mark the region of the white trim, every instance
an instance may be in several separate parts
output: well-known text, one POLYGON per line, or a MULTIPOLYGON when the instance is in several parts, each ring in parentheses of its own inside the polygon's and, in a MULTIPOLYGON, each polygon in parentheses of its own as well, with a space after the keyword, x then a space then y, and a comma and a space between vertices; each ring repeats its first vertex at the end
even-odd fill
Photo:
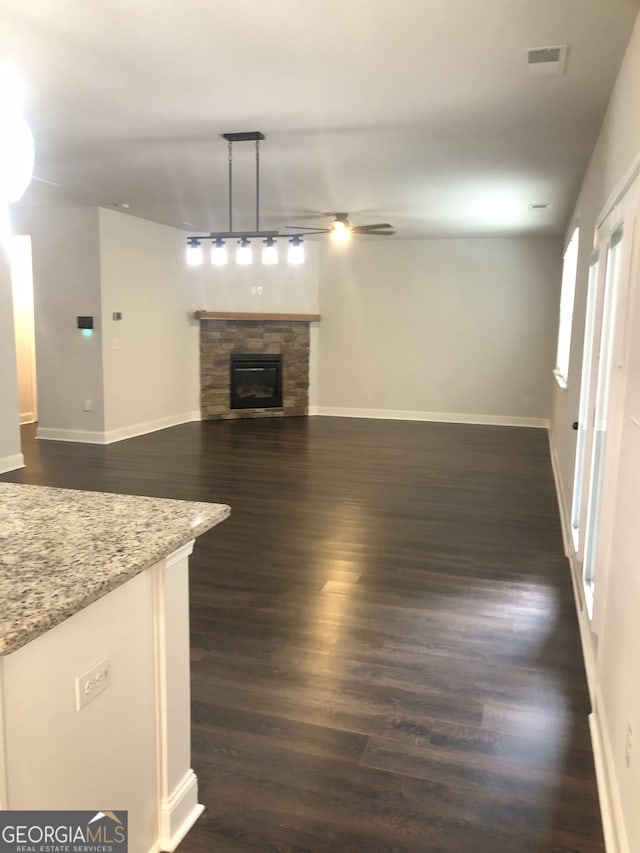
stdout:
POLYGON ((185 739, 181 726, 187 726, 190 734, 189 656, 188 569, 188 557, 193 548, 193 541, 189 541, 152 568, 152 593, 154 620, 154 675, 156 696, 155 711, 157 776, 158 836, 161 851, 174 851, 204 810, 204 806, 198 803, 198 780, 190 764, 190 736, 185 739), (184 644, 184 671, 177 672, 176 649, 184 644), (174 781, 184 767, 181 777, 174 781), (176 591, 184 593, 176 598, 176 591))
POLYGON ((615 779, 615 772, 610 745, 604 734, 607 730, 606 722, 601 712, 594 712, 588 716, 596 774, 599 801, 606 849, 607 853, 631 853, 624 824, 622 807, 619 791, 615 779))
POLYGON ((36 438, 43 440, 49 440, 81 443, 102 444, 106 444, 104 432, 98 431, 62 429, 54 428, 38 427, 36 431, 36 438))
POLYGON ((318 406, 309 408, 308 415, 317 416, 325 416, 376 419, 384 419, 414 421, 456 423, 487 425, 530 427, 549 429, 549 418, 530 418, 499 415, 412 411, 377 409, 331 407, 318 406))
POLYGON ((140 423, 108 431, 89 431, 38 427, 36 434, 37 439, 97 444, 109 444, 190 422, 201 421, 201 415, 200 411, 190 411, 182 414, 140 423))
POLYGON ((200 421, 201 417, 200 411, 192 411, 150 421, 139 423, 105 432, 105 443, 111 443, 161 430, 189 422, 200 421))
POLYGON ((596 665, 591 626, 585 600, 581 564, 577 559, 571 532, 571 520, 567 508, 566 496, 561 476, 553 433, 550 428, 549 433, 550 456, 561 523, 564 552, 569 562, 569 567, 579 628, 583 658, 592 707, 595 699, 596 665))
POLYGON ((560 389, 565 390, 567 389, 567 378, 556 368, 552 371, 556 382, 560 389))
POLYGON ((24 413, 20 413, 19 417, 19 421, 20 425, 24 425, 36 422, 37 421, 37 417, 35 412, 26 412, 24 413))
POLYGON ((0 657, 0 810, 5 811, 9 809, 9 791, 7 773, 7 764, 6 733, 4 707, 4 697, 5 693, 4 680, 4 662, 0 657))
POLYGON ((168 797, 163 798, 160 806, 159 817, 159 835, 160 849, 169 853, 175 850, 204 811, 204 805, 198 803, 198 781, 193 769, 189 769, 180 782, 168 797))
POLYGON ((579 629, 584 666, 590 698, 591 706, 594 707, 595 703, 596 677, 596 662, 594 644, 593 640, 594 636, 585 598, 585 593, 581 570, 581 564, 570 558, 569 565, 574 597, 574 601, 579 629))
POLYGON ((571 531, 571 520, 567 508, 568 505, 560 472, 558 459, 555 447, 552 430, 550 428, 548 433, 550 457, 560 518, 563 543, 565 556, 569 558, 575 553, 571 531))
POLYGON ((596 230, 600 229, 602 225, 615 207, 625 195, 632 184, 640 172, 640 154, 638 154, 634 160, 631 166, 609 196, 596 221, 596 230))
POLYGON ((195 542, 195 540, 193 539, 170 554, 165 559, 165 567, 170 568, 178 562, 192 554, 195 542))
POLYGON ((12 455, 0 458, 0 474, 4 473, 25 467, 24 457, 22 453, 12 455))

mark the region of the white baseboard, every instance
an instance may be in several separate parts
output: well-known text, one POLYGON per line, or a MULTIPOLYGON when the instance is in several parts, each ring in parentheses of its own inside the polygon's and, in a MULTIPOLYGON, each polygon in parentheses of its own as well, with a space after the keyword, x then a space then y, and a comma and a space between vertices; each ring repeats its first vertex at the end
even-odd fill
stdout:
POLYGON ((596 662, 593 636, 585 600, 579 571, 570 558, 569 567, 574 595, 574 602, 577 614, 583 659, 592 709, 595 704, 596 674, 596 662))
POLYGON ((552 430, 550 429, 548 434, 549 442, 550 456, 560 517, 563 542, 565 555, 569 558, 574 554, 573 540, 571 533, 571 528, 570 509, 560 473, 558 459, 552 430))
POLYGON ((622 807, 614 773, 610 743, 604 734, 606 726, 601 711, 589 715, 589 722, 596 775, 600 808, 602 819, 606 853, 631 853, 624 824, 622 807))
POLYGON ((36 434, 37 439, 97 444, 109 444, 190 422, 201 420, 201 415, 199 411, 192 411, 177 415, 135 424, 129 426, 107 431, 88 431, 38 427, 36 434))
POLYGON ((163 798, 160 806, 159 823, 160 849, 172 853, 178 846, 203 812, 205 807, 198 803, 198 788, 197 777, 191 768, 176 787, 169 797, 163 798))
POLYGON ((185 423, 201 420, 201 412, 198 410, 158 419, 108 431, 105 434, 105 443, 109 444, 115 442, 157 431, 179 425, 185 423))
POLYGON ((580 635, 583 658, 592 708, 595 704, 596 664, 591 622, 588 615, 582 583, 581 566, 577 561, 571 533, 570 516, 570 511, 560 472, 555 444, 552 431, 549 429, 549 441, 550 455, 561 524, 564 552, 568 560, 580 635))
POLYGON ((378 409, 332 407, 315 406, 309 408, 309 415, 358 418, 455 423, 544 428, 549 428, 549 418, 529 418, 499 415, 413 411, 378 409))
POLYGON ((102 444, 106 444, 104 432, 98 431, 63 429, 42 427, 38 426, 36 433, 36 438, 44 440, 49 440, 81 443, 102 444))
POLYGON ((24 458, 22 453, 16 454, 0 458, 0 474, 8 472, 17 469, 25 467, 24 458))

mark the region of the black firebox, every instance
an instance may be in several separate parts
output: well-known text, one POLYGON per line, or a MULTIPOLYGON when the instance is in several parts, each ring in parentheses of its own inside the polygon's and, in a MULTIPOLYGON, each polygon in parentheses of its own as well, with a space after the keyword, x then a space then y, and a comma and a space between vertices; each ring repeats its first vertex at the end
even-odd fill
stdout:
POLYGON ((275 408, 282 407, 282 354, 230 354, 230 409, 275 408))

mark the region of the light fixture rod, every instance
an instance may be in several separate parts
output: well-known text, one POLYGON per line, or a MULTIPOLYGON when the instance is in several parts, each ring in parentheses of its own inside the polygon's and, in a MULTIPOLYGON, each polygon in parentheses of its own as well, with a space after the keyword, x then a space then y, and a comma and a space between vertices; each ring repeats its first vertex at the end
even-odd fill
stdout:
POLYGON ((248 231, 250 230, 234 230, 236 231, 216 232, 211 232, 207 234, 194 235, 187 239, 204 240, 213 240, 220 239, 225 240, 229 239, 282 237, 291 237, 291 234, 281 234, 274 230, 248 231))
POLYGON ((260 166, 259 139, 256 139, 256 210, 256 231, 260 231, 259 216, 260 194, 260 166))
POLYGON ((229 225, 229 232, 233 232, 232 219, 232 188, 233 184, 232 171, 232 163, 233 157, 232 146, 233 142, 229 139, 228 146, 229 153, 228 162, 228 195, 229 213, 228 217, 229 225))
POLYGON ((302 238, 312 235, 326 233, 327 229, 311 229, 304 227, 304 234, 300 235, 274 230, 261 230, 260 225, 260 141, 265 139, 265 135, 257 130, 249 132, 223 133, 222 137, 226 139, 228 143, 228 231, 212 232, 208 234, 191 235, 187 239, 189 248, 193 250, 199 249, 202 241, 211 240, 219 244, 231 239, 236 239, 246 244, 251 239, 263 239, 270 248, 275 247, 275 238, 287 239, 294 247, 302 247, 302 238), (256 211, 255 230, 234 230, 233 225, 233 142, 255 141, 256 175, 256 211))

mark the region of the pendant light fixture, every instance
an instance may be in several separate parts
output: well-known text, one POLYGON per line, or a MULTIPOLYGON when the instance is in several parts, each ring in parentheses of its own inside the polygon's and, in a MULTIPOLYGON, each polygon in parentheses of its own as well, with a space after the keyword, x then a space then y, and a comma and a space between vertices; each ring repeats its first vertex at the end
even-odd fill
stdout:
POLYGON ((210 258, 213 265, 225 265, 228 257, 225 241, 235 238, 238 242, 235 258, 237 265, 248 265, 253 262, 252 239, 261 239, 263 243, 261 258, 263 264, 270 265, 278 263, 277 237, 291 241, 287 255, 290 264, 300 264, 304 262, 304 251, 302 243, 302 237, 272 230, 261 230, 260 225, 260 141, 265 139, 264 134, 258 131, 251 132, 225 133, 221 135, 228 141, 228 232, 211 232, 206 235, 192 235, 187 238, 187 264, 191 266, 200 266, 203 262, 202 241, 212 241, 210 258), (233 143, 255 141, 256 186, 255 205, 255 230, 233 230, 233 143))

